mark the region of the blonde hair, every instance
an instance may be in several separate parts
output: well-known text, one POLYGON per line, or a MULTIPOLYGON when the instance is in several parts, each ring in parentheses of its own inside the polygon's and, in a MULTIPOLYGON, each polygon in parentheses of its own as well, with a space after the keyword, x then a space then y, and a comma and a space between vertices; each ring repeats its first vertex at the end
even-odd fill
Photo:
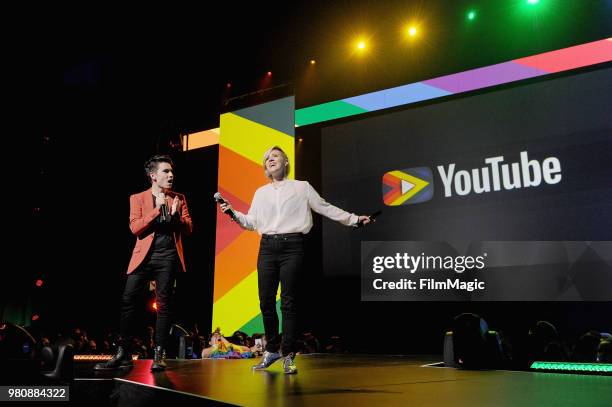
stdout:
POLYGON ((281 148, 277 146, 273 146, 264 153, 262 165, 263 165, 264 173, 267 178, 272 179, 272 177, 266 167, 266 163, 272 151, 276 151, 280 152, 283 159, 286 164, 283 168, 284 169, 283 178, 287 178, 289 174, 290 170, 290 166, 289 159, 287 155, 281 148))

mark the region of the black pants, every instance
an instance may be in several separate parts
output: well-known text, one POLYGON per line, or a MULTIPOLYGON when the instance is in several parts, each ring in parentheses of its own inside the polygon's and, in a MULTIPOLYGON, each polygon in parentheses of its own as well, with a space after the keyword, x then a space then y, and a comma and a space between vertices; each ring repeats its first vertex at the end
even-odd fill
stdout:
POLYGON ((136 324, 135 320, 138 314, 139 308, 143 306, 142 301, 142 294, 149 281, 156 280, 156 292, 157 314, 155 337, 156 346, 166 347, 171 325, 171 309, 175 278, 179 263, 178 259, 172 260, 158 260, 148 259, 128 276, 126 285, 123 293, 121 307, 120 333, 124 345, 128 345, 127 340, 134 334, 133 328, 136 324))
POLYGON ((258 280, 260 307, 262 314, 267 343, 266 350, 270 352, 278 352, 280 346, 283 355, 295 352, 295 345, 297 338, 297 295, 299 280, 303 266, 304 256, 304 239, 302 234, 293 234, 289 237, 273 238, 262 237, 258 257, 258 280), (279 332, 279 322, 276 310, 276 297, 279 281, 281 285, 282 336, 282 346, 279 332))

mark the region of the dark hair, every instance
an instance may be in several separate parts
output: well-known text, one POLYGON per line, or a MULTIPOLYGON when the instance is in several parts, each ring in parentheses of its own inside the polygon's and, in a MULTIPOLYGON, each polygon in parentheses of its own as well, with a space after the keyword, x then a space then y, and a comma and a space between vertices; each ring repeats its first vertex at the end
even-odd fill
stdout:
POLYGON ((150 173, 157 171, 160 162, 164 162, 169 164, 174 168, 174 164, 170 156, 166 155, 155 155, 147 160, 144 165, 145 175, 146 178, 150 183, 151 181, 150 173))

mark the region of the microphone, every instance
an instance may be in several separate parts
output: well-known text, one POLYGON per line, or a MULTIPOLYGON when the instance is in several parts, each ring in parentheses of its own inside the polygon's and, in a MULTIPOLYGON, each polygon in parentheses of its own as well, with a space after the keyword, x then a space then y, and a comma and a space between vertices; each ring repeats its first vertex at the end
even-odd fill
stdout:
POLYGON ((164 203, 160 205, 160 214, 158 220, 159 223, 163 223, 168 222, 170 221, 170 217, 168 207, 166 203, 165 196, 165 195, 162 191, 162 195, 164 199, 164 203))
MULTIPOLYGON (((228 202, 224 200, 222 196, 219 192, 217 192, 214 194, 214 198, 217 203, 222 204, 226 203, 228 202)), ((229 216, 235 221, 237 221, 237 219, 236 215, 232 209, 227 210, 229 211, 224 212, 229 216)))
POLYGON ((160 222, 169 222, 170 220, 170 218, 167 203, 166 205, 165 203, 160 206, 160 222))

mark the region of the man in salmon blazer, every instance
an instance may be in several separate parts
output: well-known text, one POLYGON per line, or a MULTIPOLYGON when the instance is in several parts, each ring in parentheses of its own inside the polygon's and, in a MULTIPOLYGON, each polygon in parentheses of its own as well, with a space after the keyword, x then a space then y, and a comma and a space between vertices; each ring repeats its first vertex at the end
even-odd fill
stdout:
POLYGON ((192 223, 184 195, 172 191, 174 179, 173 169, 174 165, 170 157, 165 155, 156 155, 145 162, 145 173, 151 184, 151 189, 130 196, 130 229, 137 239, 127 271, 128 276, 122 298, 120 326, 120 337, 117 352, 108 362, 95 364, 94 370, 109 370, 133 366, 131 355, 128 348, 132 337, 141 296, 149 281, 155 281, 157 312, 155 338, 154 359, 151 367, 152 371, 164 370, 166 366, 165 353, 171 325, 171 311, 170 306, 177 274, 186 270, 181 237, 192 233, 192 223))

